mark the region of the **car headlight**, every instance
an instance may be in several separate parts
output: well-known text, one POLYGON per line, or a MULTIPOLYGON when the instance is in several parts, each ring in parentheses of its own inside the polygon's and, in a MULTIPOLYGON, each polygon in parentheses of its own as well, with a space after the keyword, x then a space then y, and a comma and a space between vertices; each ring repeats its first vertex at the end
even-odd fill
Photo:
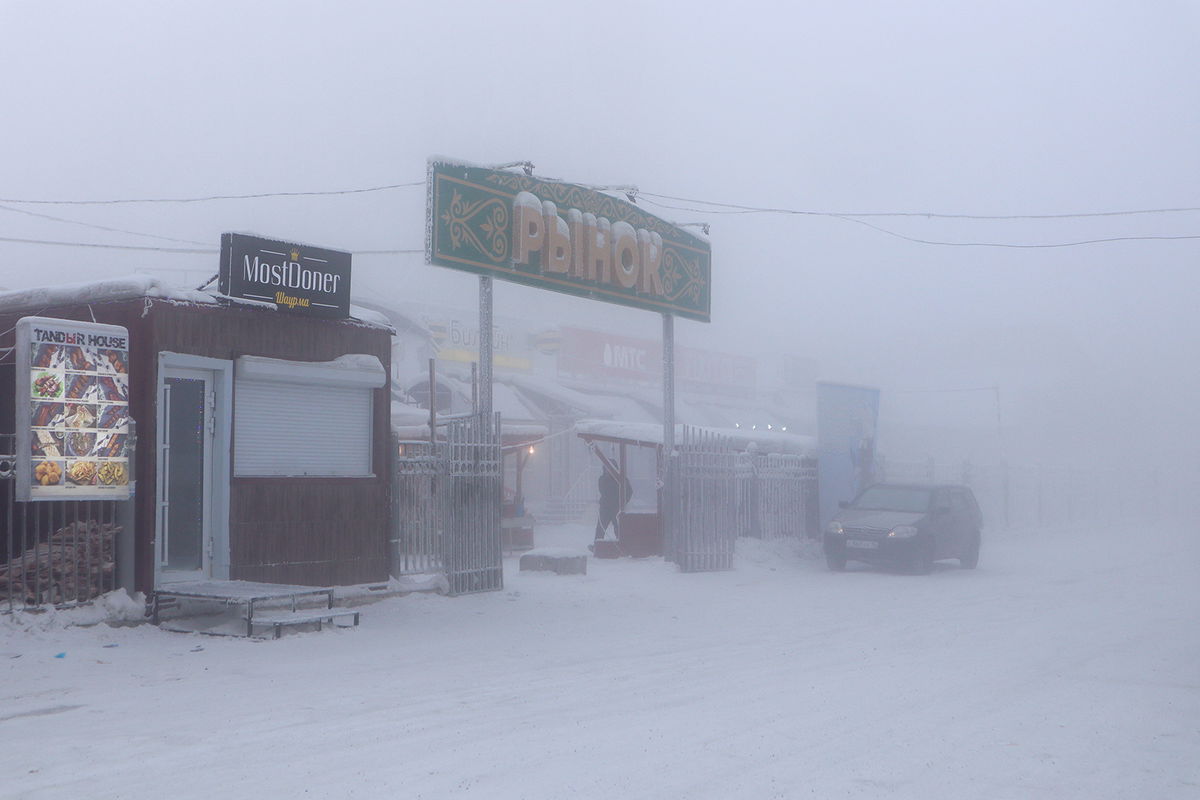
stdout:
POLYGON ((888 538, 894 538, 905 539, 914 537, 919 532, 916 527, 908 525, 898 525, 891 529, 888 534, 888 538))
POLYGON ((844 530, 842 524, 837 521, 831 521, 826 528, 826 532, 833 535, 844 535, 844 530))

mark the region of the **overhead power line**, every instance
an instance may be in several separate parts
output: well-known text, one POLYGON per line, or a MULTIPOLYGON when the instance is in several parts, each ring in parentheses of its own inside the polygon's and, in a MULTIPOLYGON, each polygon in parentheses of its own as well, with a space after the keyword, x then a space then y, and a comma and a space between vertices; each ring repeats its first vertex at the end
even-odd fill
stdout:
POLYGON ((114 232, 187 244, 205 245, 207 243, 191 240, 181 239, 119 228, 106 226, 70 219, 55 216, 27 210, 0 205, 0 210, 49 220, 63 223, 76 225, 110 232, 114 232))
MULTIPOLYGON (((127 245, 47 240, 6 237, 0 237, 0 242, 9 242, 13 243, 92 248, 161 252, 179 254, 202 254, 211 255, 220 253, 219 248, 175 248, 138 245, 127 245)), ((357 250, 351 251, 353 255, 423 254, 425 249, 381 249, 377 250, 357 250)))
POLYGON ((1026 214, 992 215, 952 213, 925 211, 841 212, 795 209, 779 207, 755 206, 687 198, 638 190, 635 196, 657 198, 713 207, 709 209, 662 206, 696 213, 725 214, 771 214, 850 218, 889 217, 918 217, 943 219, 994 220, 999 221, 1014 220, 1062 219, 1108 217, 1176 213, 1200 212, 1200 207, 1183 207, 1047 214, 1026 214))
POLYGON ((348 195, 378 192, 407 187, 424 186, 426 181, 402 183, 362 188, 316 191, 264 192, 260 193, 201 196, 197 197, 96 199, 89 200, 69 199, 26 199, 0 198, 0 202, 5 203, 53 205, 96 205, 158 203, 192 203, 225 200, 237 200, 286 197, 348 195))
MULTIPOLYGON (((884 212, 869 214, 850 214, 778 209, 777 213, 837 219, 862 225, 889 236, 915 243, 934 246, 1006 248, 1015 249, 1044 249, 1063 248, 1124 241, 1177 240, 1189 240, 1200 239, 1200 235, 1131 235, 1046 243, 1017 243, 970 241, 945 241, 909 236, 869 222, 860 217, 882 217, 886 216, 903 217, 924 216, 950 218, 993 219, 1024 219, 1053 218, 1032 216, 1018 217, 968 217, 964 215, 919 214, 907 212, 884 212)), ((711 211, 704 209, 673 206, 648 200, 651 205, 673 210, 697 213, 759 213, 751 210, 735 211, 711 211)), ((1196 208, 1149 211, 1107 212, 1095 214, 1061 215, 1078 217, 1093 216, 1108 216, 1200 210, 1196 208)))
POLYGON ((214 254, 219 253, 219 249, 181 248, 172 248, 138 245, 125 245, 77 242, 56 241, 7 237, 0 237, 0 241, 14 243, 77 247, 160 252, 171 253, 206 254, 214 254))
POLYGON ((1125 241, 1168 240, 1185 240, 1200 239, 1200 235, 1138 235, 1098 238, 1094 239, 1048 243, 962 242, 930 240, 905 235, 862 220, 847 216, 838 218, 859 224, 893 237, 916 243, 937 246, 1006 248, 1021 249, 1047 249, 1071 247, 1125 241))
MULTIPOLYGON (((1127 241, 1163 241, 1200 239, 1200 235, 1129 235, 1044 243, 1021 243, 982 241, 944 241, 911 236, 868 222, 868 218, 886 217, 1000 221, 1073 219, 1198 212, 1200 207, 1184 207, 1048 214, 982 215, 922 211, 838 212, 749 205, 705 200, 643 191, 631 186, 591 186, 580 184, 599 191, 620 191, 634 201, 641 200, 658 207, 701 214, 773 214, 831 218, 859 224, 883 234, 914 243, 935 246, 1028 249, 1061 248, 1127 241), (672 205, 661 200, 695 204, 691 206, 672 205)), ((198 197, 106 199, 96 200, 44 200, 0 198, 0 203, 53 205, 102 205, 148 203, 183 203, 287 197, 353 195, 426 185, 424 180, 369 187, 347 189, 217 195, 198 197)), ((175 248, 11 238, 0 237, 0 242, 193 254, 219 252, 214 249, 175 248)), ((98 225, 0 205, 1 210, 109 231, 201 246, 200 242, 98 225)), ((382 255, 423 253, 421 249, 354 250, 358 255, 382 255)))
MULTIPOLYGON (((672 209, 713 214, 774 214, 829 217, 919 217, 943 219, 993 220, 1026 220, 1088 218, 1198 212, 1200 207, 1175 207, 1047 214, 1017 214, 995 215, 915 211, 841 212, 741 204, 684 197, 641 190, 634 186, 578 184, 599 191, 619 191, 637 198, 647 197, 702 205, 709 208, 687 208, 657 204, 672 209)), ((282 197, 329 196, 371 193, 425 185, 425 180, 375 186, 333 190, 286 191, 182 197, 88 199, 52 199, 0 198, 0 203, 55 205, 95 205, 151 203, 189 203, 282 197)))

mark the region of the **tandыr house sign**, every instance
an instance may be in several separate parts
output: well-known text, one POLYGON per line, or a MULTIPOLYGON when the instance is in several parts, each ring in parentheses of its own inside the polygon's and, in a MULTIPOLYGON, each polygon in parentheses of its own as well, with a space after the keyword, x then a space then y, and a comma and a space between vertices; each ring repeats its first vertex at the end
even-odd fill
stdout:
POLYGON ((426 245, 427 263, 460 269, 528 285, 708 322, 711 304, 711 246, 704 239, 645 212, 632 203, 574 184, 544 180, 505 171, 435 160, 429 162, 426 245))

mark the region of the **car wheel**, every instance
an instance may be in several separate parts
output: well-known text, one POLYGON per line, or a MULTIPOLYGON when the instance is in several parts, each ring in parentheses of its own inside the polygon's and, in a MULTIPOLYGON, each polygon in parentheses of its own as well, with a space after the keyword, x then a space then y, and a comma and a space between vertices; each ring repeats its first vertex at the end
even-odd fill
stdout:
POLYGON ((966 549, 959 558, 961 567, 967 569, 975 569, 978 564, 981 542, 981 538, 980 533, 976 531, 972 535, 966 549))
POLYGON ((845 570, 847 561, 845 554, 826 551, 825 558, 828 568, 832 571, 840 572, 845 570))
POLYGON ((928 574, 932 572, 934 559, 934 552, 932 540, 924 540, 926 541, 917 542, 912 555, 911 568, 915 574, 928 574))

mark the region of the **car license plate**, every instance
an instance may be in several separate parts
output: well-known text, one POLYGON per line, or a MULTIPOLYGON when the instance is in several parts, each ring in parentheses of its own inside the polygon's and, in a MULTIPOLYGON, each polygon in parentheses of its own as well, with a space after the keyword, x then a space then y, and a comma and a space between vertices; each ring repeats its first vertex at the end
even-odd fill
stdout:
POLYGON ((846 546, 850 548, 861 549, 877 549, 879 543, 874 541, 854 540, 846 540, 846 546))

